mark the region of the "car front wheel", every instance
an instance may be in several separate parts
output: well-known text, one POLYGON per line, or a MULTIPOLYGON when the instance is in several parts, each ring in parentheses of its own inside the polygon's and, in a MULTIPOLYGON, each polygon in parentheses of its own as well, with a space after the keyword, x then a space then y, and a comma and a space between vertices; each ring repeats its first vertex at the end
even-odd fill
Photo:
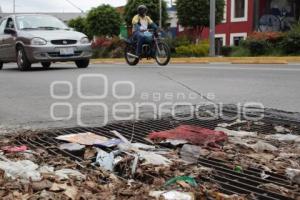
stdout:
POLYGON ((81 60, 75 61, 76 66, 79 68, 87 68, 89 65, 90 60, 86 59, 88 60, 81 60))
POLYGON ((51 65, 51 62, 42 62, 41 64, 44 70, 45 69, 49 69, 51 65))
POLYGON ((0 71, 3 67, 3 64, 4 63, 0 62, 0 71))
POLYGON ((25 71, 30 69, 31 68, 31 64, 29 60, 27 59, 25 51, 23 47, 18 47, 17 50, 17 64, 20 71, 25 71))

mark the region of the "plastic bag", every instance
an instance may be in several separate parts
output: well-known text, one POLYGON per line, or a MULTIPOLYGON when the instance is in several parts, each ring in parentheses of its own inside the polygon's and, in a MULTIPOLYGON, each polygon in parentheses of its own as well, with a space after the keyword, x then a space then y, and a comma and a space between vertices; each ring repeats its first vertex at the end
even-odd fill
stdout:
POLYGON ((38 172, 38 170, 39 166, 29 160, 22 160, 20 161, 15 162, 9 161, 0 161, 0 169, 4 170, 6 176, 11 178, 13 179, 20 178, 21 180, 28 181, 31 179, 33 181, 41 181, 42 178, 40 172, 38 172))

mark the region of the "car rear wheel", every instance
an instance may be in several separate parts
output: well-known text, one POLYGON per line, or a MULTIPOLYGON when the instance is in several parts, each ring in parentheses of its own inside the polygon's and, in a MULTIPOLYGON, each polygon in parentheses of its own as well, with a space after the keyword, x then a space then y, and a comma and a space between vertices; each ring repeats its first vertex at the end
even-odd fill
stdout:
POLYGON ((4 63, 0 62, 0 71, 3 67, 3 64, 4 63))
POLYGON ((44 70, 45 69, 49 69, 51 65, 51 62, 42 62, 41 64, 44 70))
POLYGON ((26 55, 25 51, 23 47, 18 47, 17 50, 17 64, 20 71, 25 71, 30 69, 31 68, 31 64, 26 55))
POLYGON ((86 60, 81 60, 75 61, 76 66, 79 68, 87 68, 89 65, 90 60, 88 59, 86 60))

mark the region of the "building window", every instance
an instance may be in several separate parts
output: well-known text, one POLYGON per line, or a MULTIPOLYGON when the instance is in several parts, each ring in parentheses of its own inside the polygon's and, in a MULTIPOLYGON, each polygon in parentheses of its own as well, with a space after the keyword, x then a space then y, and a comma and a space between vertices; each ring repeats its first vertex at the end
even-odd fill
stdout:
POLYGON ((234 18, 241 18, 245 17, 245 1, 243 0, 235 0, 234 13, 234 18))
POLYGON ((248 0, 231 0, 231 21, 234 22, 238 22, 247 21, 248 19, 248 0))
POLYGON ((233 46, 239 46, 241 41, 246 39, 247 35, 247 33, 232 33, 230 36, 230 45, 233 46))
POLYGON ((222 23, 226 23, 227 21, 227 0, 224 1, 225 4, 224 5, 223 18, 222 23))
POLYGON ((221 44, 221 46, 225 46, 226 44, 226 34, 216 34, 215 36, 216 44, 221 44))
POLYGON ((222 53, 222 47, 226 45, 226 34, 216 34, 215 37, 215 51, 216 55, 221 55, 222 53))
POLYGON ((233 40, 233 46, 239 46, 241 41, 244 39, 243 37, 239 36, 238 37, 234 37, 233 40))

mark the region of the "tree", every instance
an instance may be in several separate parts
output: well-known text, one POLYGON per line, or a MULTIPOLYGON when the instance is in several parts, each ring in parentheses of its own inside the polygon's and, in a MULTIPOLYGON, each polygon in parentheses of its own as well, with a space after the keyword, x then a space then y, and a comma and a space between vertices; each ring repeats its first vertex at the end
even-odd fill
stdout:
POLYGON ((70 20, 68 24, 69 26, 70 27, 79 32, 86 33, 84 34, 89 35, 87 29, 86 22, 86 18, 81 17, 77 17, 77 18, 70 20))
MULTIPOLYGON (((153 21, 158 25, 159 23, 160 16, 159 1, 161 0, 128 0, 127 5, 126 3, 124 17, 127 25, 130 26, 132 25, 132 21, 133 17, 137 14, 137 9, 139 5, 146 5, 148 9, 148 16, 150 16, 153 21)), ((168 18, 167 7, 166 1, 162 0, 162 21, 163 27, 166 27, 168 18)))
POLYGON ((121 22, 121 18, 120 14, 116 11, 116 9, 109 5, 101 5, 101 6, 94 8, 88 13, 86 21, 87 23, 87 28, 89 33, 96 36, 115 36, 119 35, 120 31, 121 22))
MULTIPOLYGON (((209 26, 210 19, 210 1, 208 0, 177 0, 176 2, 177 14, 179 22, 179 24, 185 27, 191 27, 195 30, 197 37, 198 38, 199 38, 204 28, 209 26)), ((216 0, 216 24, 220 23, 223 19, 224 15, 224 4, 225 6, 224 0, 216 0)))

